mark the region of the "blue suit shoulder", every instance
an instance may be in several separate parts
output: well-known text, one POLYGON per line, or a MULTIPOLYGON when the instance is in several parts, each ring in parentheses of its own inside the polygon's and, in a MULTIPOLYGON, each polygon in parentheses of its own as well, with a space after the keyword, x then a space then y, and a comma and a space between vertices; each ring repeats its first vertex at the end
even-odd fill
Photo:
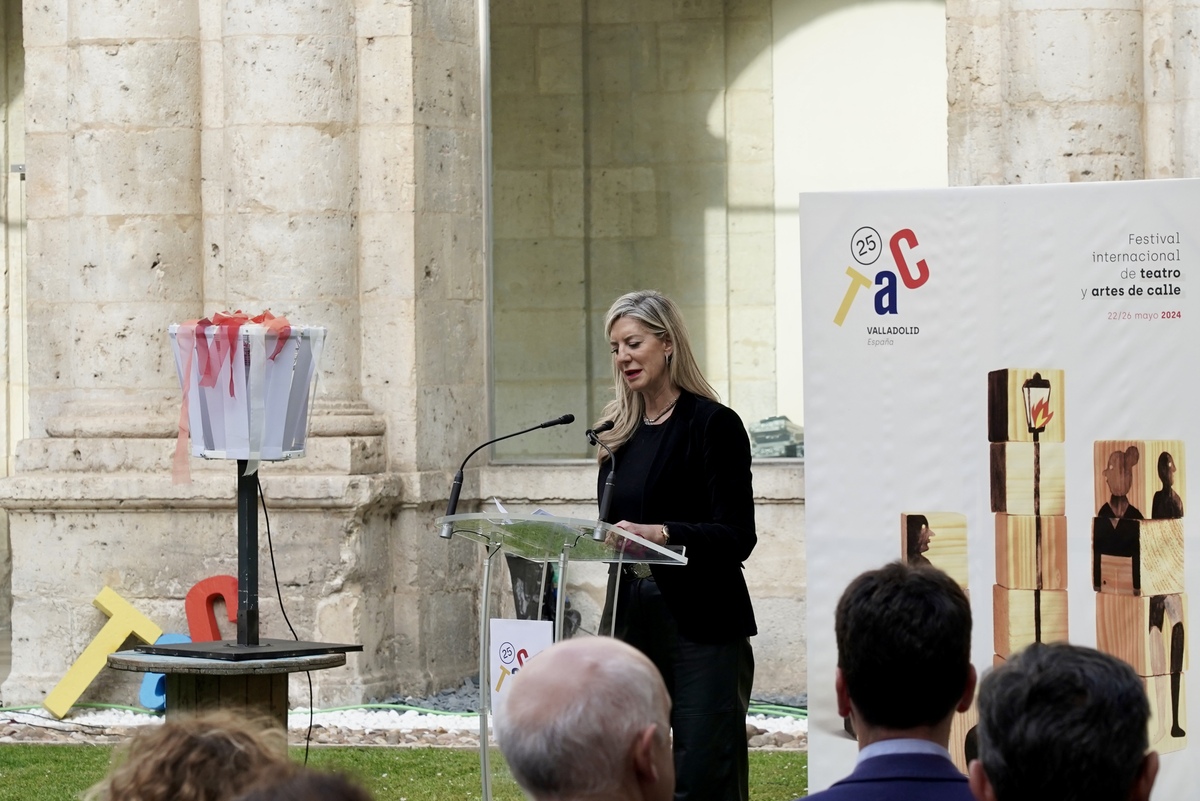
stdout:
POLYGON ((923 754, 900 754, 874 757, 861 762, 850 775, 839 781, 826 790, 808 796, 809 801, 975 801, 965 776, 953 764, 943 757, 923 754))

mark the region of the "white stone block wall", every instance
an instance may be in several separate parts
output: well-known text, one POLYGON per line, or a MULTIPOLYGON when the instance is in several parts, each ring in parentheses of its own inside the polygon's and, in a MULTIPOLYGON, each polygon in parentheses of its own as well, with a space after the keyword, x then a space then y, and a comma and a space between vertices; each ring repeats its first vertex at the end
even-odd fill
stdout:
POLYGON ((224 109, 223 129, 224 242, 212 242, 224 251, 223 279, 207 299, 220 305, 250 304, 249 312, 267 308, 302 323, 326 325, 333 333, 323 357, 322 378, 328 399, 359 400, 360 356, 357 268, 356 196, 358 192, 357 49, 353 0, 309 0, 284 4, 244 0, 226 0, 222 13, 220 82, 224 109))
MULTIPOLYGON (((41 0, 25 3, 28 187, 30 433, 0 494, 12 522, 13 671, 1 688, 4 704, 38 702, 105 622, 90 602, 106 582, 170 631, 183 630, 182 596, 197 579, 233 571, 233 466, 196 463, 192 485, 172 485, 169 471, 179 396, 165 326, 222 309, 271 310, 331 328, 309 452, 303 461, 262 467, 287 610, 302 637, 364 643, 348 669, 315 674, 318 703, 330 704, 443 687, 476 670, 479 551, 472 543, 436 539, 431 522, 444 505, 451 470, 488 433, 488 298, 484 265, 478 31, 474 1, 314 0, 282 4, 265 0, 41 0)), ((537 33, 497 75, 497 88, 534 97, 534 121, 498 134, 497 204, 516 211, 516 225, 498 219, 497 250, 527 271, 499 274, 493 290, 527 305, 498 305, 531 333, 517 364, 552 387, 500 406, 496 426, 598 406, 610 390, 608 355, 597 320, 614 296, 636 286, 657 285, 673 293, 684 308, 712 378, 748 421, 771 412, 774 332, 766 309, 773 280, 770 217, 755 210, 770 200, 772 78, 756 54, 770 43, 769 2, 591 3, 586 60, 579 0, 498 3, 499 26, 532 26, 537 33), (587 376, 599 376, 595 398, 586 398, 587 376)), ((770 691, 803 688, 803 587, 802 536, 798 466, 760 467, 762 541, 748 569, 760 613, 759 686, 770 691)), ((591 469, 547 473, 572 485, 515 496, 584 512, 592 506, 591 469)), ((264 636, 285 636, 263 555, 260 578, 264 636)), ((86 698, 128 698, 134 679, 105 673, 86 698)), ((461 510, 479 503, 481 471, 472 469, 461 510)), ((518 480, 523 468, 486 468, 484 482, 518 480)))
MULTIPOLYGON (((442 469, 487 437, 486 318, 482 215, 482 145, 477 22, 474 3, 443 0, 413 5, 414 181, 414 240, 416 312, 411 333, 417 354, 415 419, 399 432, 414 442, 414 470, 442 469)), ((380 337, 377 348, 390 348, 390 340, 380 337)))
MULTIPOLYGON (((707 376, 748 421, 775 413, 774 250, 771 40, 770 1, 675 3, 593 3, 540 0, 526 3, 492 3, 495 248, 493 259, 495 430, 510 431, 568 410, 592 420, 611 396, 611 360, 602 328, 604 312, 617 296, 636 288, 657 288, 672 296, 682 307, 707 376)), ((497 447, 503 457, 538 455, 584 456, 587 447, 576 431, 561 430, 497 447)))
MULTIPOLYGON (((14 166, 25 163, 24 131, 25 121, 23 96, 24 74, 24 54, 20 5, 11 3, 3 9, 4 30, 0 37, 0 94, 3 98, 0 114, 0 204, 6 223, 0 233, 0 252, 4 267, 3 295, 6 307, 11 311, 23 307, 24 299, 19 290, 24 272, 24 239, 22 222, 25 194, 24 174, 12 173, 14 166)), ((0 384, 9 390, 0 400, 0 441, 10 443, 18 437, 23 426, 24 405, 19 401, 24 389, 24 338, 10 335, 14 327, 4 326, 0 334, 0 349, 9 357, 0 361, 0 384)), ((11 562, 6 518, 0 515, 0 654, 7 655, 11 615, 11 562)), ((11 470, 11 461, 6 458, 2 474, 11 470)), ((0 676, 5 669, 0 665, 0 676)))
MULTIPOLYGON (((29 211, 30 354, 32 438, 21 444, 16 475, 0 487, 4 505, 13 512, 13 671, 1 688, 5 704, 39 701, 104 622, 90 601, 106 582, 172 630, 181 630, 182 593, 201 577, 232 570, 234 466, 195 462, 192 485, 171 485, 170 465, 179 393, 166 325, 223 309, 270 310, 331 329, 306 459, 262 468, 289 613, 302 638, 364 643, 347 668, 314 675, 319 702, 336 704, 443 686, 475 671, 476 551, 434 538, 431 522, 449 487, 448 467, 486 431, 478 59, 473 2, 413 5, 405 0, 326 0, 281 4, 255 0, 204 0, 198 3, 53 1, 27 7, 29 142, 35 176, 29 211), (54 594, 38 583, 49 574, 58 582, 54 594), (46 603, 70 613, 52 619, 46 603), (47 575, 49 557, 64 566, 47 575)), ((260 566, 263 636, 288 636, 271 595, 264 552, 260 566)), ((105 674, 89 698, 115 691, 121 681, 105 674)))
POLYGON ((1197 26, 1200 9, 1193 0, 1107 0, 1082 3, 1057 0, 947 0, 947 32, 951 183, 958 185, 1179 177, 1196 175, 1199 147, 1190 132, 1196 113, 1195 73, 1200 65, 1197 26))
POLYGON ((54 428, 75 428, 86 409, 104 409, 107 419, 123 417, 144 431, 152 428, 174 383, 167 358, 150 332, 195 309, 200 299, 199 248, 199 75, 195 9, 183 4, 177 9, 135 2, 111 10, 106 3, 76 0, 31 5, 24 11, 29 112, 26 129, 31 171, 28 212, 29 259, 27 325, 43 334, 30 340, 30 429, 36 436, 54 428))

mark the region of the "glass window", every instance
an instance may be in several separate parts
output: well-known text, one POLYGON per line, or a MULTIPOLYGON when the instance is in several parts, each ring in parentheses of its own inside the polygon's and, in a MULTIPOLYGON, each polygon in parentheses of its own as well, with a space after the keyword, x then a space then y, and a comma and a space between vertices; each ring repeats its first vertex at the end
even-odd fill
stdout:
MULTIPOLYGON (((491 0, 493 212, 492 289, 493 430, 505 434, 569 411, 590 425, 613 394, 612 367, 602 319, 612 300, 631 289, 657 288, 680 304, 706 377, 749 426, 781 416, 802 424, 797 196, 800 191, 871 186, 946 185, 944 4, 935 2, 852 3, 834 0, 491 0)), ((591 456, 578 424, 500 443, 494 455, 503 461, 591 456)), ((758 444, 759 455, 799 454, 776 435, 758 444)), ((774 431, 794 428, 775 420, 762 425, 774 431)))

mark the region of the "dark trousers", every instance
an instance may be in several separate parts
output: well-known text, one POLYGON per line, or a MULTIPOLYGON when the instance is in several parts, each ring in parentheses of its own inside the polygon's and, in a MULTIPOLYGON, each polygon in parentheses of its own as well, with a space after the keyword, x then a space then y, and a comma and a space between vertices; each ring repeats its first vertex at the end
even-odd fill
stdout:
POLYGON ((672 699, 671 719, 676 776, 675 801, 748 801, 748 760, 746 720, 754 672, 753 652, 748 637, 721 644, 697 643, 680 634, 653 578, 621 581, 617 615, 617 636, 646 654, 661 672, 672 699))

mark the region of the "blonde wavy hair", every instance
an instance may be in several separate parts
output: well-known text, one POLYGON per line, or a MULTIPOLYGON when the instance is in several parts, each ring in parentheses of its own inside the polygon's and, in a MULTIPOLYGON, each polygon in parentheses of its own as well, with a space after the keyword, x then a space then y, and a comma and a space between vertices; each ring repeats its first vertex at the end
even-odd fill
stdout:
POLYGON ((265 771, 287 765, 286 734, 282 729, 267 726, 264 721, 247 720, 227 712, 214 712, 167 722, 141 731, 114 755, 114 766, 106 778, 86 791, 83 796, 84 801, 227 801, 250 788, 265 771))
MULTIPOLYGON (((610 337, 613 325, 621 318, 630 317, 638 321, 663 342, 673 344, 673 353, 668 362, 669 379, 672 384, 693 394, 720 402, 716 391, 704 377, 694 356, 686 326, 677 306, 668 298, 655 290, 642 290, 624 294, 614 302, 606 315, 605 335, 610 337)), ((615 397, 604 408, 596 425, 609 421, 614 423, 613 429, 600 435, 601 440, 612 449, 616 449, 632 436, 645 412, 643 399, 627 385, 614 357, 613 362, 614 389, 615 397)), ((603 461, 607 456, 603 449, 598 449, 598 460, 603 461)))

